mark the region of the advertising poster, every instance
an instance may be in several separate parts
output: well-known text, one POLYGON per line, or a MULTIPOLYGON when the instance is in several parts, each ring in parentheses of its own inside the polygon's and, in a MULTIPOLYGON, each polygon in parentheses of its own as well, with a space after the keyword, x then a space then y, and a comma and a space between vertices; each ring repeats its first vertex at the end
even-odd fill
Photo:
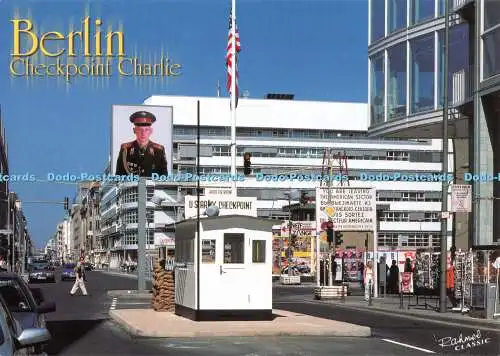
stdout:
POLYGON ((400 275, 400 288, 399 286, 400 293, 407 294, 411 294, 414 292, 413 285, 413 273, 409 272, 401 272, 400 275))
POLYGON ((172 151, 173 113, 172 107, 162 106, 132 105, 134 106, 113 105, 112 110, 111 141, 111 172, 116 175, 134 175, 149 178, 155 180, 161 180, 162 175, 164 180, 172 170, 172 151))

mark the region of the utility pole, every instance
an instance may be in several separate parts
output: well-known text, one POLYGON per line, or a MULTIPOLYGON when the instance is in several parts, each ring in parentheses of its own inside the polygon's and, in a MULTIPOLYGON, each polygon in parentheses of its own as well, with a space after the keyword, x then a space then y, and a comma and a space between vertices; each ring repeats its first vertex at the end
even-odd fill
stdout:
POLYGON ((147 229, 146 206, 147 197, 146 184, 146 177, 140 177, 138 184, 138 254, 137 258, 138 266, 138 291, 143 292, 146 290, 146 270, 147 266, 146 261, 146 247, 147 229))
POLYGON ((445 177, 442 183, 442 205, 441 228, 440 251, 440 312, 444 314, 447 310, 446 282, 447 260, 447 247, 448 225, 448 153, 449 149, 448 144, 448 75, 449 49, 449 1, 445 1, 445 19, 444 40, 443 53, 444 57, 443 82, 443 102, 442 139, 442 159, 443 173, 445 177))

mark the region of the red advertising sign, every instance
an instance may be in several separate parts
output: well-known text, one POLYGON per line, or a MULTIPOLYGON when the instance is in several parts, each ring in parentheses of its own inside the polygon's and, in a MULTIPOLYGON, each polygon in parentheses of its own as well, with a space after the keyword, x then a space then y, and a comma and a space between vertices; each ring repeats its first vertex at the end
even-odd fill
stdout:
POLYGON ((409 272, 401 272, 400 275, 400 282, 401 280, 400 287, 400 292, 404 294, 412 294, 413 292, 413 273, 409 272))

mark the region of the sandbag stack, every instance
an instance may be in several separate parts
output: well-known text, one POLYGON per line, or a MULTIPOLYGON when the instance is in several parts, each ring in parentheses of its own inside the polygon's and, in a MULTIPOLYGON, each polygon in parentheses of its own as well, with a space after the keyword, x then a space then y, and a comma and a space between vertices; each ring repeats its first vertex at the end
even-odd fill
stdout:
POLYGON ((161 260, 155 267, 153 273, 153 291, 152 304, 153 310, 158 311, 162 311, 175 312, 175 290, 174 271, 169 271, 165 270, 165 261, 161 260))

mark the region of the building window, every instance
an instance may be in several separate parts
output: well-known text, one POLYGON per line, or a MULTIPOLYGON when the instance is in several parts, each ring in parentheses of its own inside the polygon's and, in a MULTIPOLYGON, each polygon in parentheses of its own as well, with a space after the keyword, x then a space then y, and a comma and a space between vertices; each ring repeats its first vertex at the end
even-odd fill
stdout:
POLYGON ((384 56, 383 52, 375 56, 371 60, 371 120, 372 124, 377 124, 385 122, 384 105, 385 88, 384 67, 384 56))
POLYGON ((244 264, 244 234, 233 234, 225 233, 224 236, 224 263, 229 264, 244 264))
POLYGON ((495 75, 500 74, 500 27, 496 27, 496 28, 483 35, 484 53, 484 66, 483 70, 484 78, 488 78, 495 75))
MULTIPOLYGON (((449 40, 449 57, 448 96, 449 104, 466 98, 463 95, 468 94, 463 92, 472 74, 468 64, 469 44, 469 35, 468 24, 463 24, 450 27, 449 40)), ((444 53, 445 40, 444 31, 439 31, 439 84, 438 88, 439 92, 439 106, 442 107, 444 102, 444 87, 443 83, 444 63, 445 58, 444 53)))
POLYGON ((399 29, 406 28, 407 26, 407 0, 388 0, 388 6, 389 4, 388 13, 388 20, 389 32, 393 32, 399 29))
POLYGON ((417 24, 430 19, 434 18, 435 10, 435 0, 411 0, 410 5, 411 3, 411 13, 410 17, 412 25, 417 24))
POLYGON ((371 42, 373 42, 384 37, 385 35, 385 0, 371 0, 370 5, 371 3, 371 42))
POLYGON ((417 113, 434 110, 434 37, 434 33, 418 38, 410 42, 411 46, 411 83, 410 87, 411 109, 411 113, 417 113))
POLYGON ((484 0, 484 30, 486 31, 491 28, 495 26, 500 24, 500 1, 496 0, 484 0))
POLYGON ((406 63, 406 41, 393 47, 388 50, 388 58, 389 72, 387 93, 388 97, 388 120, 406 117, 406 63))

